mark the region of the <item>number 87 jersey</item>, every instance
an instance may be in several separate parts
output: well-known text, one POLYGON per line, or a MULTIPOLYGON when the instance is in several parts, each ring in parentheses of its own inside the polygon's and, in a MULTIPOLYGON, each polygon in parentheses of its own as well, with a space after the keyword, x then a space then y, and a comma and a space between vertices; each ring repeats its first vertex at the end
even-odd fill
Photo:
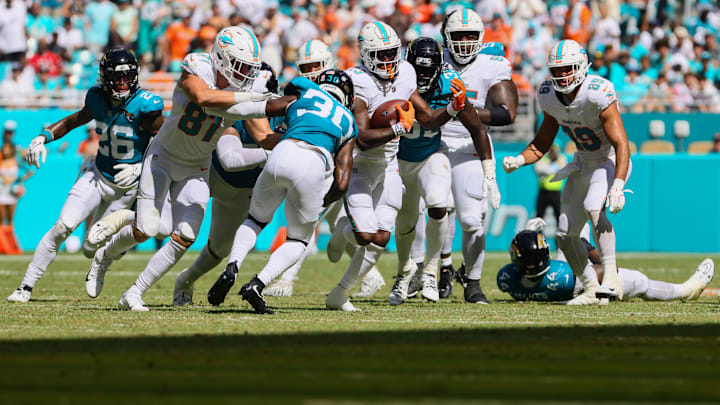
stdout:
MULTIPOLYGON (((211 154, 224 130, 234 124, 233 120, 207 114, 201 107, 194 103, 184 91, 176 84, 172 99, 173 103, 170 115, 165 121, 159 131, 154 142, 162 145, 170 159, 177 163, 207 167, 211 154)), ((216 89, 217 72, 213 67, 208 53, 193 53, 186 56, 183 61, 183 68, 187 73, 197 76, 205 82, 210 89, 216 89)))
POLYGON ((600 159, 612 156, 616 153, 608 140, 600 118, 600 113, 617 101, 614 87, 611 82, 599 76, 588 74, 579 89, 574 100, 567 106, 561 102, 553 87, 551 81, 544 82, 537 90, 537 98, 542 110, 556 119, 562 130, 576 144, 579 155, 584 159, 600 159))

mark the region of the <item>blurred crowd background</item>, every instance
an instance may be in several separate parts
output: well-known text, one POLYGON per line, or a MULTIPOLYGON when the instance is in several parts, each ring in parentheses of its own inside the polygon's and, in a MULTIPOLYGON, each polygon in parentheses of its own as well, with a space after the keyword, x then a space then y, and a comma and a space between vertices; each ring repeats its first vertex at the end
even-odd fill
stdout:
POLYGON ((262 44, 264 60, 276 70, 282 83, 293 78, 296 49, 305 41, 317 38, 329 44, 335 55, 339 67, 344 69, 358 63, 356 36, 362 25, 371 20, 384 20, 394 27, 405 43, 419 36, 430 36, 442 41, 440 29, 444 15, 455 8, 468 7, 475 9, 486 23, 485 42, 501 42, 513 66, 515 80, 522 93, 530 93, 546 77, 545 58, 554 41, 560 38, 572 38, 587 46, 593 72, 614 82, 625 111, 720 112, 720 46, 720 1, 700 0, 488 0, 466 1, 416 0, 196 0, 174 1, 152 0, 46 1, 0 0, 0 103, 6 107, 49 106, 70 107, 80 105, 85 90, 95 82, 98 59, 104 49, 121 45, 131 48, 140 58, 144 85, 160 93, 170 93, 183 56, 188 52, 208 50, 218 30, 229 25, 247 24, 253 28, 262 44))

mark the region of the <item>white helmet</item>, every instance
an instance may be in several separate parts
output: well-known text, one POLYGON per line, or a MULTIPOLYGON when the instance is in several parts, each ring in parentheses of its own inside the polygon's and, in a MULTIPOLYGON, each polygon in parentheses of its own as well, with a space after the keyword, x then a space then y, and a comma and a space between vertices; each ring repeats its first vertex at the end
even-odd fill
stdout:
POLYGON ((580 44, 573 40, 561 40, 552 47, 548 55, 546 64, 549 70, 550 78, 556 91, 566 94, 571 92, 583 82, 589 70, 588 58, 585 50, 580 44), (572 73, 568 76, 563 76, 553 71, 554 69, 568 66, 572 67, 572 73), (562 83, 569 80, 567 86, 562 83))
POLYGON ((443 37, 445 46, 449 51, 457 63, 464 65, 472 61, 480 50, 485 30, 482 20, 478 14, 471 9, 465 8, 451 12, 445 18, 441 30, 443 37), (453 40, 451 34, 455 32, 477 32, 478 40, 468 40, 464 41, 458 40, 453 40))
POLYGON ((217 35, 212 49, 210 54, 211 60, 214 66, 228 81, 234 87, 241 90, 245 90, 249 89, 254 81, 261 66, 260 56, 261 52, 260 45, 257 39, 251 30, 246 27, 231 26, 223 29, 217 35))
POLYGON ((358 37, 358 46, 362 64, 371 72, 382 79, 388 80, 392 80, 396 77, 401 56, 401 41, 394 29, 388 25, 380 21, 376 21, 367 24, 362 28, 358 37))
POLYGON ((300 75, 314 81, 324 70, 334 68, 332 54, 329 47, 323 42, 319 40, 312 40, 307 42, 301 47, 299 48, 296 63, 297 68, 300 75), (320 63, 320 70, 312 72, 303 72, 301 66, 314 63, 320 63))

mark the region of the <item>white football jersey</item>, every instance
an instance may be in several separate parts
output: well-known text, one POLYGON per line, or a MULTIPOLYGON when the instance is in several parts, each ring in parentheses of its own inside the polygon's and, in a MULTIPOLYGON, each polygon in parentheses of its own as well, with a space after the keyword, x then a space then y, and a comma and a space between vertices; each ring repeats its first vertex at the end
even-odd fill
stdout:
MULTIPOLYGON (((512 67, 509 61, 505 57, 483 54, 478 54, 470 64, 463 66, 458 65, 453 59, 449 51, 444 47, 444 59, 452 68, 458 72, 466 87, 466 99, 476 108, 484 109, 488 91, 494 85, 503 80, 511 80, 512 67)), ((458 119, 453 119, 446 124, 442 129, 442 138, 470 138, 470 133, 458 119)))
POLYGON ((537 97, 540 107, 543 111, 556 119, 562 129, 576 144, 580 157, 584 159, 600 159, 615 155, 615 150, 609 142, 600 118, 600 113, 610 106, 617 98, 613 84, 609 81, 597 75, 588 75, 580 86, 575 99, 567 106, 561 102, 552 85, 551 81, 546 81, 537 89, 537 97))
MULTIPOLYGON (((176 85, 173 93, 171 113, 160 129, 154 141, 162 145, 172 160, 178 163, 190 165, 200 165, 208 168, 212 152, 223 132, 234 123, 234 120, 209 115, 199 106, 191 101, 183 89, 176 85)), ((217 73, 207 53, 191 53, 184 58, 182 66, 185 71, 202 79, 210 89, 216 89, 216 77, 217 73)))
MULTIPOLYGON (((385 102, 391 100, 409 100, 410 96, 417 90, 416 75, 413 67, 406 60, 401 60, 398 69, 398 74, 395 80, 391 82, 374 77, 364 66, 359 65, 346 71, 353 82, 355 97, 364 101, 367 105, 368 114, 370 118, 378 107, 385 102)), ((367 159, 381 161, 390 161, 396 156, 399 146, 399 136, 385 144, 362 152, 356 144, 355 155, 357 159, 367 159)))

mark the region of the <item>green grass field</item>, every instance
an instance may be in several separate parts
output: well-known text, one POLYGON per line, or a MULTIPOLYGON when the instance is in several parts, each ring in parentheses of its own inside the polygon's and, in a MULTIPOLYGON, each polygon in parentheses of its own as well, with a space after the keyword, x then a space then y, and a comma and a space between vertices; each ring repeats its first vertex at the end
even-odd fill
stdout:
MULTIPOLYGON (((149 254, 128 254, 108 272, 102 297, 92 300, 84 294, 84 277, 90 262, 79 255, 60 255, 35 288, 30 304, 8 304, 3 300, 19 283, 31 256, 0 258, 0 292, 4 294, 0 309, 1 404, 152 403, 226 403, 235 399, 245 403, 477 403, 570 403, 613 402, 720 403, 720 297, 702 297, 695 302, 645 302, 639 299, 600 307, 569 307, 557 304, 515 303, 495 287, 495 272, 508 261, 506 253, 488 254, 482 286, 494 303, 489 306, 464 304, 458 285, 452 299, 433 304, 414 299, 397 308, 386 304, 396 264, 395 254, 386 254, 379 265, 388 285, 373 298, 352 300, 364 312, 346 313, 324 310, 324 295, 337 283, 349 261, 331 265, 323 255, 309 257, 295 285, 294 298, 267 298, 277 314, 270 316, 255 315, 236 293, 239 287, 264 265, 267 254, 253 253, 240 271, 240 279, 223 306, 214 309, 207 304, 206 292, 219 273, 221 266, 197 282, 194 307, 178 309, 170 306, 175 275, 196 257, 191 252, 143 298, 152 310, 146 313, 121 312, 115 309, 121 293, 129 287, 149 259, 149 254)), ((703 257, 695 255, 619 255, 620 266, 640 270, 652 278, 676 283, 686 280, 703 257)), ((720 287, 720 276, 709 286, 720 287)))

